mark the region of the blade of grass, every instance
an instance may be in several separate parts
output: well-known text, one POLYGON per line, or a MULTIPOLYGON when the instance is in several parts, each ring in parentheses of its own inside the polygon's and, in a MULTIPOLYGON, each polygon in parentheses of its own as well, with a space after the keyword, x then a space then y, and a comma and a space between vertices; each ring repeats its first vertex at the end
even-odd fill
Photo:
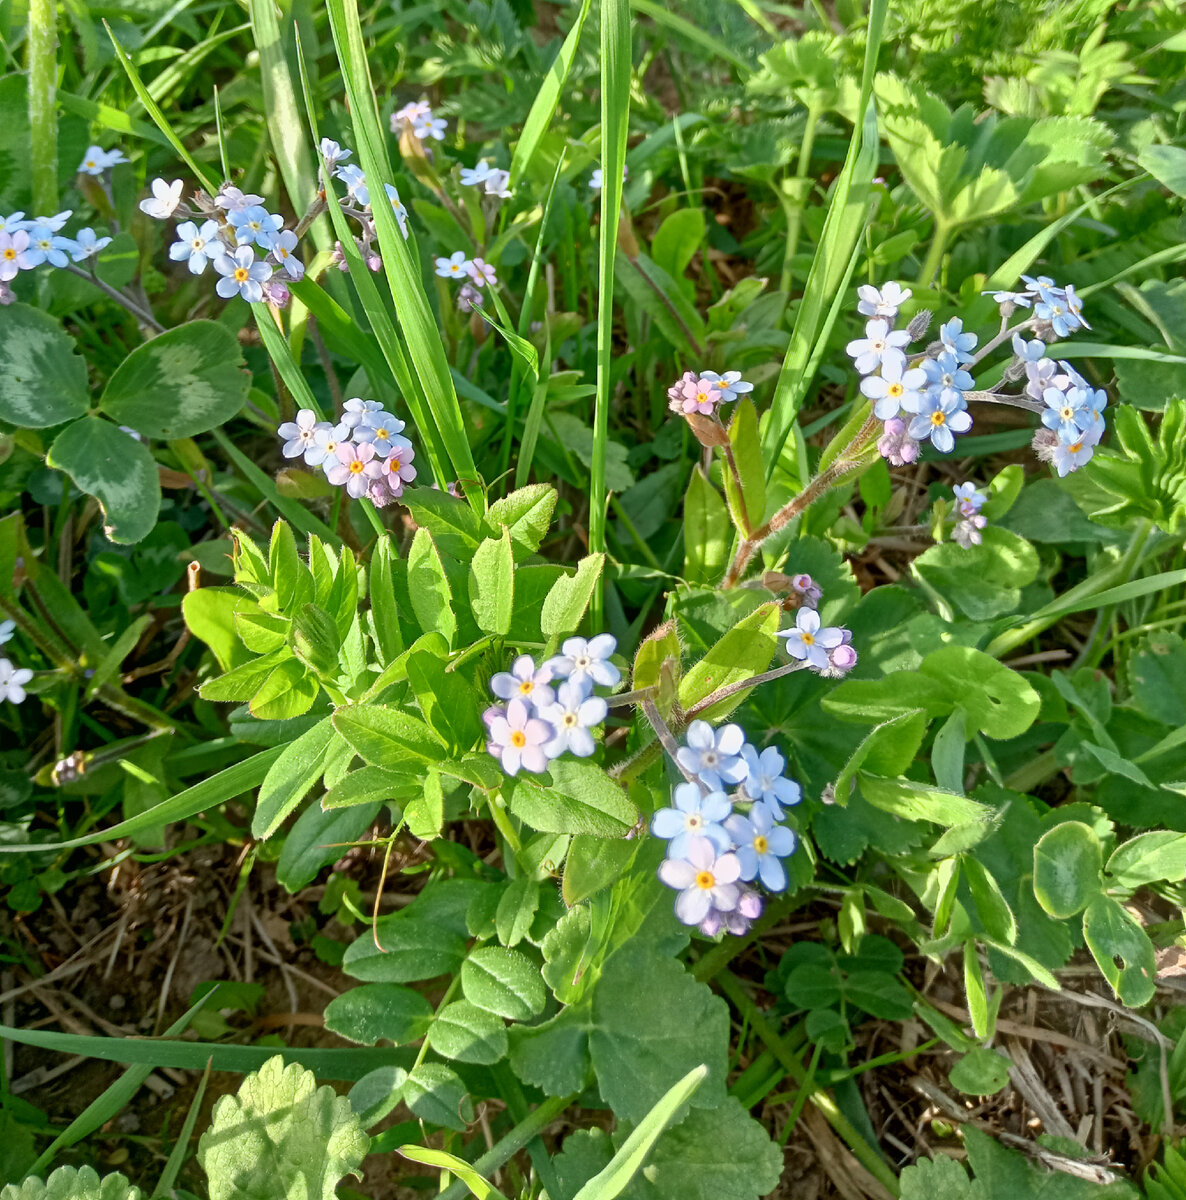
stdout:
MULTIPOLYGON (((600 216, 597 339, 597 371, 590 489, 589 546, 591 554, 606 552, 608 419, 611 400, 614 272, 623 185, 622 179, 628 134, 632 64, 631 20, 628 0, 603 0, 600 9, 601 31, 601 158, 602 180, 600 216)), ((591 603, 592 628, 600 629, 603 619, 603 583, 599 576, 591 603)))
POLYGON ((819 339, 826 315, 837 294, 854 248, 866 224, 866 194, 876 169, 878 158, 876 113, 872 98, 872 86, 889 0, 871 0, 860 96, 856 111, 864 115, 858 127, 854 129, 846 160, 837 180, 777 384, 763 438, 763 451, 768 479, 772 477, 779 456, 811 382, 807 368, 819 339))
MULTIPOLYGON (((73 1145, 87 1137, 121 1112, 130 1102, 154 1068, 152 1063, 132 1065, 112 1084, 83 1110, 53 1141, 30 1168, 28 1174, 35 1176, 42 1174, 59 1150, 73 1145)), ((174 1036, 183 1032, 192 1018, 207 1002, 213 994, 213 990, 208 992, 168 1029, 166 1036, 174 1036)))
POLYGON ((751 65, 720 40, 713 37, 698 26, 679 15, 670 8, 649 0, 631 0, 630 5, 635 11, 652 19, 655 23, 688 40, 712 56, 730 62, 746 77, 753 73, 751 65))
POLYGON ((474 511, 482 514, 485 504, 443 342, 409 246, 399 230, 392 206, 384 202, 383 185, 393 177, 380 124, 356 0, 327 0, 331 31, 349 103, 359 156, 374 200, 372 210, 384 269, 394 302, 396 317, 407 345, 409 358, 434 421, 447 450, 454 473, 474 511))
POLYGON ((568 77, 585 23, 591 8, 592 0, 583 0, 581 8, 545 77, 525 121, 510 164, 510 189, 514 189, 526 173, 542 138, 555 112, 561 92, 568 77))
POLYGON ((28 0, 28 28, 26 44, 28 83, 28 106, 32 149, 30 166, 33 212, 51 214, 58 208, 56 93, 57 69, 56 49, 57 39, 57 16, 55 0, 28 0))
POLYGON ((159 107, 146 88, 130 58, 119 42, 106 20, 102 22, 112 43, 115 55, 149 116, 202 186, 213 196, 217 189, 208 175, 198 166, 175 133, 159 107))
POLYGON ((186 1157, 189 1145, 212 1069, 212 1059, 207 1062, 206 1067, 189 1108, 185 1121, 156 1186, 151 1195, 151 1200, 165 1200, 173 1195, 173 1189, 186 1157))
POLYGON ((214 1070, 246 1073, 257 1069, 278 1053, 289 1063, 299 1063, 324 1080, 356 1081, 377 1067, 388 1065, 412 1066, 415 1056, 414 1048, 361 1047, 356 1049, 312 1049, 266 1046, 250 1046, 149 1038, 96 1037, 18 1028, 0 1025, 0 1038, 61 1053, 121 1063, 201 1071, 211 1059, 214 1070))

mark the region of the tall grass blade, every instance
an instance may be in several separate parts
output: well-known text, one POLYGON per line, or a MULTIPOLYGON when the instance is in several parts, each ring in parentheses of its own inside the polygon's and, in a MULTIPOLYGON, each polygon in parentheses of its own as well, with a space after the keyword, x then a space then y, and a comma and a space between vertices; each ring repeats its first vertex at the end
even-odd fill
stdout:
POLYGON ((212 1069, 212 1060, 209 1060, 190 1105, 184 1123, 157 1184, 152 1193, 151 1200, 165 1200, 173 1195, 173 1190, 181 1169, 184 1164, 189 1145, 212 1069))
MULTIPOLYGON (((631 17, 628 0, 602 0, 600 9, 601 29, 601 158, 602 180, 600 216, 597 342, 597 371, 591 473, 589 529, 590 553, 603 553, 606 549, 607 494, 606 474, 608 427, 611 391, 614 274, 628 130, 632 65, 631 17)), ((602 582, 599 578, 590 611, 595 628, 602 620, 602 582)))

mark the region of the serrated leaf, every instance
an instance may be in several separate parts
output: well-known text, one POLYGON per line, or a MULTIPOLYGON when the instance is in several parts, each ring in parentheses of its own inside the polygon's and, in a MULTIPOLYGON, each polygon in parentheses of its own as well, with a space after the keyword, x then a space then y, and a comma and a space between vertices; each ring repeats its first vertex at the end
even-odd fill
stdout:
POLYGON ((111 1173, 101 1178, 93 1168, 86 1166, 79 1168, 64 1166, 53 1171, 44 1182, 39 1177, 28 1177, 18 1184, 7 1184, 0 1192, 0 1200, 142 1200, 142 1193, 121 1174, 111 1173))
POLYGON ((285 1068, 282 1056, 277 1055, 244 1080, 236 1095, 222 1096, 214 1106, 210 1128, 200 1138, 196 1157, 208 1176, 210 1200, 275 1200, 278 1194, 309 1200, 334 1200, 337 1183, 351 1173, 361 1178, 360 1167, 370 1143, 348 1101, 326 1085, 318 1088, 313 1073, 294 1063, 285 1068))
POLYGON ((142 344, 127 356, 108 381, 98 407, 120 425, 126 425, 149 437, 173 440, 187 438, 213 429, 234 417, 245 403, 251 382, 250 373, 242 371, 243 359, 237 336, 226 326, 212 320, 191 320, 142 344))

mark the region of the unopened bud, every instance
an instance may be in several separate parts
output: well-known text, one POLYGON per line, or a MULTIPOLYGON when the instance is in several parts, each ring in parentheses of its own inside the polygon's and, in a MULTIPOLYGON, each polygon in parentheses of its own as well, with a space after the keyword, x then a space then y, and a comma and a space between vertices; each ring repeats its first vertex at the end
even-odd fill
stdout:
POLYGON ((915 341, 925 336, 932 320, 933 314, 930 310, 925 309, 920 311, 908 322, 907 331, 910 341, 915 341))
POLYGON ((262 288, 265 300, 276 308, 283 309, 289 304, 291 297, 289 288, 281 281, 271 279, 264 283, 262 288))
POLYGON ((1035 432, 1032 441, 1032 448, 1039 461, 1050 464, 1053 460, 1054 453, 1059 441, 1057 432, 1040 426, 1035 432))
POLYGON ((714 417, 707 417, 697 413, 683 413, 684 418, 699 442, 704 446, 708 448, 719 446, 725 446, 729 444, 728 434, 719 421, 714 417))

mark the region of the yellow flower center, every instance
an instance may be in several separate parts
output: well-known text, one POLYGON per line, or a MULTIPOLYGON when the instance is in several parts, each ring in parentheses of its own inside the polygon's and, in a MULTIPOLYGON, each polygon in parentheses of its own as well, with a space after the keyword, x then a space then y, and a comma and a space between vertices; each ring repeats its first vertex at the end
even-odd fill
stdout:
POLYGON ((900 383, 891 383, 887 389, 887 394, 891 397, 896 399, 902 395, 904 391, 904 386, 900 383))
POLYGON ((247 281, 249 278, 249 272, 247 268, 241 267, 237 267, 234 272, 234 277, 235 281, 241 283, 247 281))
POLYGON ((753 848, 757 854, 762 855, 767 853, 769 845, 768 840, 764 836, 758 835, 753 839, 753 848))
POLYGON ((365 465, 361 460, 355 459, 349 465, 349 470, 355 475, 360 474, 364 471, 365 465))
POLYGON ((576 726, 578 722, 576 713, 568 712, 564 714, 563 722, 566 728, 572 728, 576 726))
POLYGON ((4 258, 7 260, 14 260, 17 256, 17 252, 11 248, 6 248, 3 253, 4 258))
POLYGON ((1079 441, 1068 446, 1068 451, 1071 453, 1078 453, 1083 447, 1082 441, 1079 441))
POLYGON ((522 695, 529 695, 533 690, 535 686, 533 680, 525 680, 520 683, 519 690, 522 695))
POLYGON ((942 411, 937 411, 931 414, 930 418, 932 425, 937 427, 945 424, 946 417, 942 411))
POLYGON ((192 249, 196 251, 200 251, 204 248, 205 240, 199 237, 195 237, 191 242, 192 249))
POLYGON ((813 645, 815 640, 812 633, 805 631, 801 633, 801 639, 803 644, 808 646, 813 645))
POLYGON ((707 403, 709 399, 708 394, 703 390, 697 393, 696 399, 699 404, 707 403))
POLYGON ((1074 412, 1074 410, 1068 406, 1064 406, 1060 411, 1060 415, 1064 421, 1068 421, 1072 419, 1074 412))
POLYGON ((389 436, 389 431, 383 428, 378 428, 375 432, 377 440, 386 440, 389 436))
POLYGON ((522 731, 516 730, 511 733, 510 740, 511 745, 520 749, 526 745, 526 739, 525 735, 522 731))
POLYGON ((400 460, 394 456, 388 460, 388 469, 390 473, 398 475, 402 469, 402 465, 400 460))
POLYGON ((695 884, 696 887, 703 890, 711 890, 715 885, 715 876, 709 871, 703 870, 697 873, 695 884))

